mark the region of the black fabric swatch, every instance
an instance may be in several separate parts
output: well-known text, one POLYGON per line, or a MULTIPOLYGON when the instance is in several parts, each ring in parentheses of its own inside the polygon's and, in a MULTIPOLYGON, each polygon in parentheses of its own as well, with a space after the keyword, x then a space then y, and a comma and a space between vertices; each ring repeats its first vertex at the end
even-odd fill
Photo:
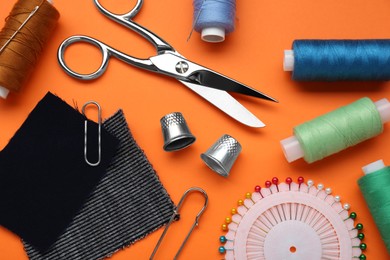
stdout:
MULTIPOLYGON (((65 230, 103 176, 116 150, 119 141, 102 128, 102 156, 100 165, 96 167, 89 166, 84 159, 84 116, 53 94, 48 93, 36 106, 8 144, 0 154, 0 224, 16 234, 42 252, 47 250, 65 230)), ((89 120, 88 127, 88 148, 91 155, 90 161, 95 161, 97 157, 97 124, 89 120)))
MULTIPOLYGON (((24 243, 28 256, 32 260, 89 260, 101 259, 110 255, 120 249, 137 241, 168 222, 173 213, 174 205, 144 153, 137 144, 131 134, 122 111, 120 110, 103 123, 103 127, 120 141, 117 151, 105 175, 73 221, 52 247, 46 253, 41 253, 28 244, 24 243)), ((152 252, 145 252, 146 256, 152 252)))

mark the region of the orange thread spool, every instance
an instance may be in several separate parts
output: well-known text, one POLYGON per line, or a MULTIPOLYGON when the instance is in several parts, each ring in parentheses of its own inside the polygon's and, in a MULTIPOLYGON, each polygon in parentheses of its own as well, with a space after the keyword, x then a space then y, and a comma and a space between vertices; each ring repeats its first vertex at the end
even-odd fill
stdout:
POLYGON ((3 49, 0 53, 0 96, 6 98, 9 91, 13 91, 18 92, 28 79, 38 60, 45 44, 49 38, 56 25, 60 15, 58 11, 53 7, 51 3, 45 0, 18 0, 14 6, 6 20, 5 26, 0 32, 0 49, 3 49))

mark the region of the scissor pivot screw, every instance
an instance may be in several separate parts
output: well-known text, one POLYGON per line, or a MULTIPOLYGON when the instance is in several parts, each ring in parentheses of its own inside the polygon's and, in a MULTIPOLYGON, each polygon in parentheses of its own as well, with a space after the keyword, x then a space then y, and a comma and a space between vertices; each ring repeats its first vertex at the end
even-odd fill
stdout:
POLYGON ((185 61, 181 61, 177 63, 175 67, 177 72, 182 74, 188 71, 189 67, 188 63, 185 62, 185 61))

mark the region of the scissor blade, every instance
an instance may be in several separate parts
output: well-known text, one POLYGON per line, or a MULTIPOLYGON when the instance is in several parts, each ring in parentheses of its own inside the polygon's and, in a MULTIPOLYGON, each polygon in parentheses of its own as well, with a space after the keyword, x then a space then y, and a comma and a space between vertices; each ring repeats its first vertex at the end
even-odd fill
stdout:
POLYGON ((230 92, 234 92, 255 97, 260 98, 271 101, 278 102, 277 100, 263 93, 243 84, 236 81, 223 75, 213 71, 204 69, 206 70, 198 70, 193 72, 188 78, 193 80, 204 86, 218 89, 230 92))
POLYGON ((278 102, 277 100, 265 94, 236 81, 212 70, 188 60, 177 53, 173 53, 172 51, 168 51, 149 58, 150 62, 154 65, 155 71, 175 78, 179 80, 184 81, 206 87, 227 91, 235 92, 260 98, 276 102, 278 102))
POLYGON ((226 92, 218 89, 210 88, 199 85, 181 80, 178 80, 182 83, 202 97, 224 112, 233 118, 241 123, 251 127, 263 127, 266 125, 243 106, 234 98, 226 92))

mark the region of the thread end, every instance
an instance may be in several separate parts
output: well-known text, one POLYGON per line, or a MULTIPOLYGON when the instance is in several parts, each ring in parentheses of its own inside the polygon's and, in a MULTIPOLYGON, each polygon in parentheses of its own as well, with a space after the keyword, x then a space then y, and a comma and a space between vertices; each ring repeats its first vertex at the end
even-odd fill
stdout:
POLYGON ((292 50, 284 50, 284 52, 283 67, 284 71, 293 71, 294 69, 294 51, 292 50))
POLYGON ((221 27, 210 27, 206 28, 203 28, 201 33, 201 37, 203 41, 214 43, 223 42, 225 39, 225 29, 221 27))
POLYGON ((362 167, 362 171, 367 175, 376 171, 383 169, 385 166, 383 160, 379 160, 362 167))
POLYGON ((298 140, 295 136, 290 136, 292 137, 289 137, 280 141, 280 143, 282 147, 282 149, 286 158, 289 163, 304 157, 304 153, 298 140))
POLYGON ((1 86, 0 87, 0 96, 1 98, 6 99, 10 91, 8 89, 1 86))

